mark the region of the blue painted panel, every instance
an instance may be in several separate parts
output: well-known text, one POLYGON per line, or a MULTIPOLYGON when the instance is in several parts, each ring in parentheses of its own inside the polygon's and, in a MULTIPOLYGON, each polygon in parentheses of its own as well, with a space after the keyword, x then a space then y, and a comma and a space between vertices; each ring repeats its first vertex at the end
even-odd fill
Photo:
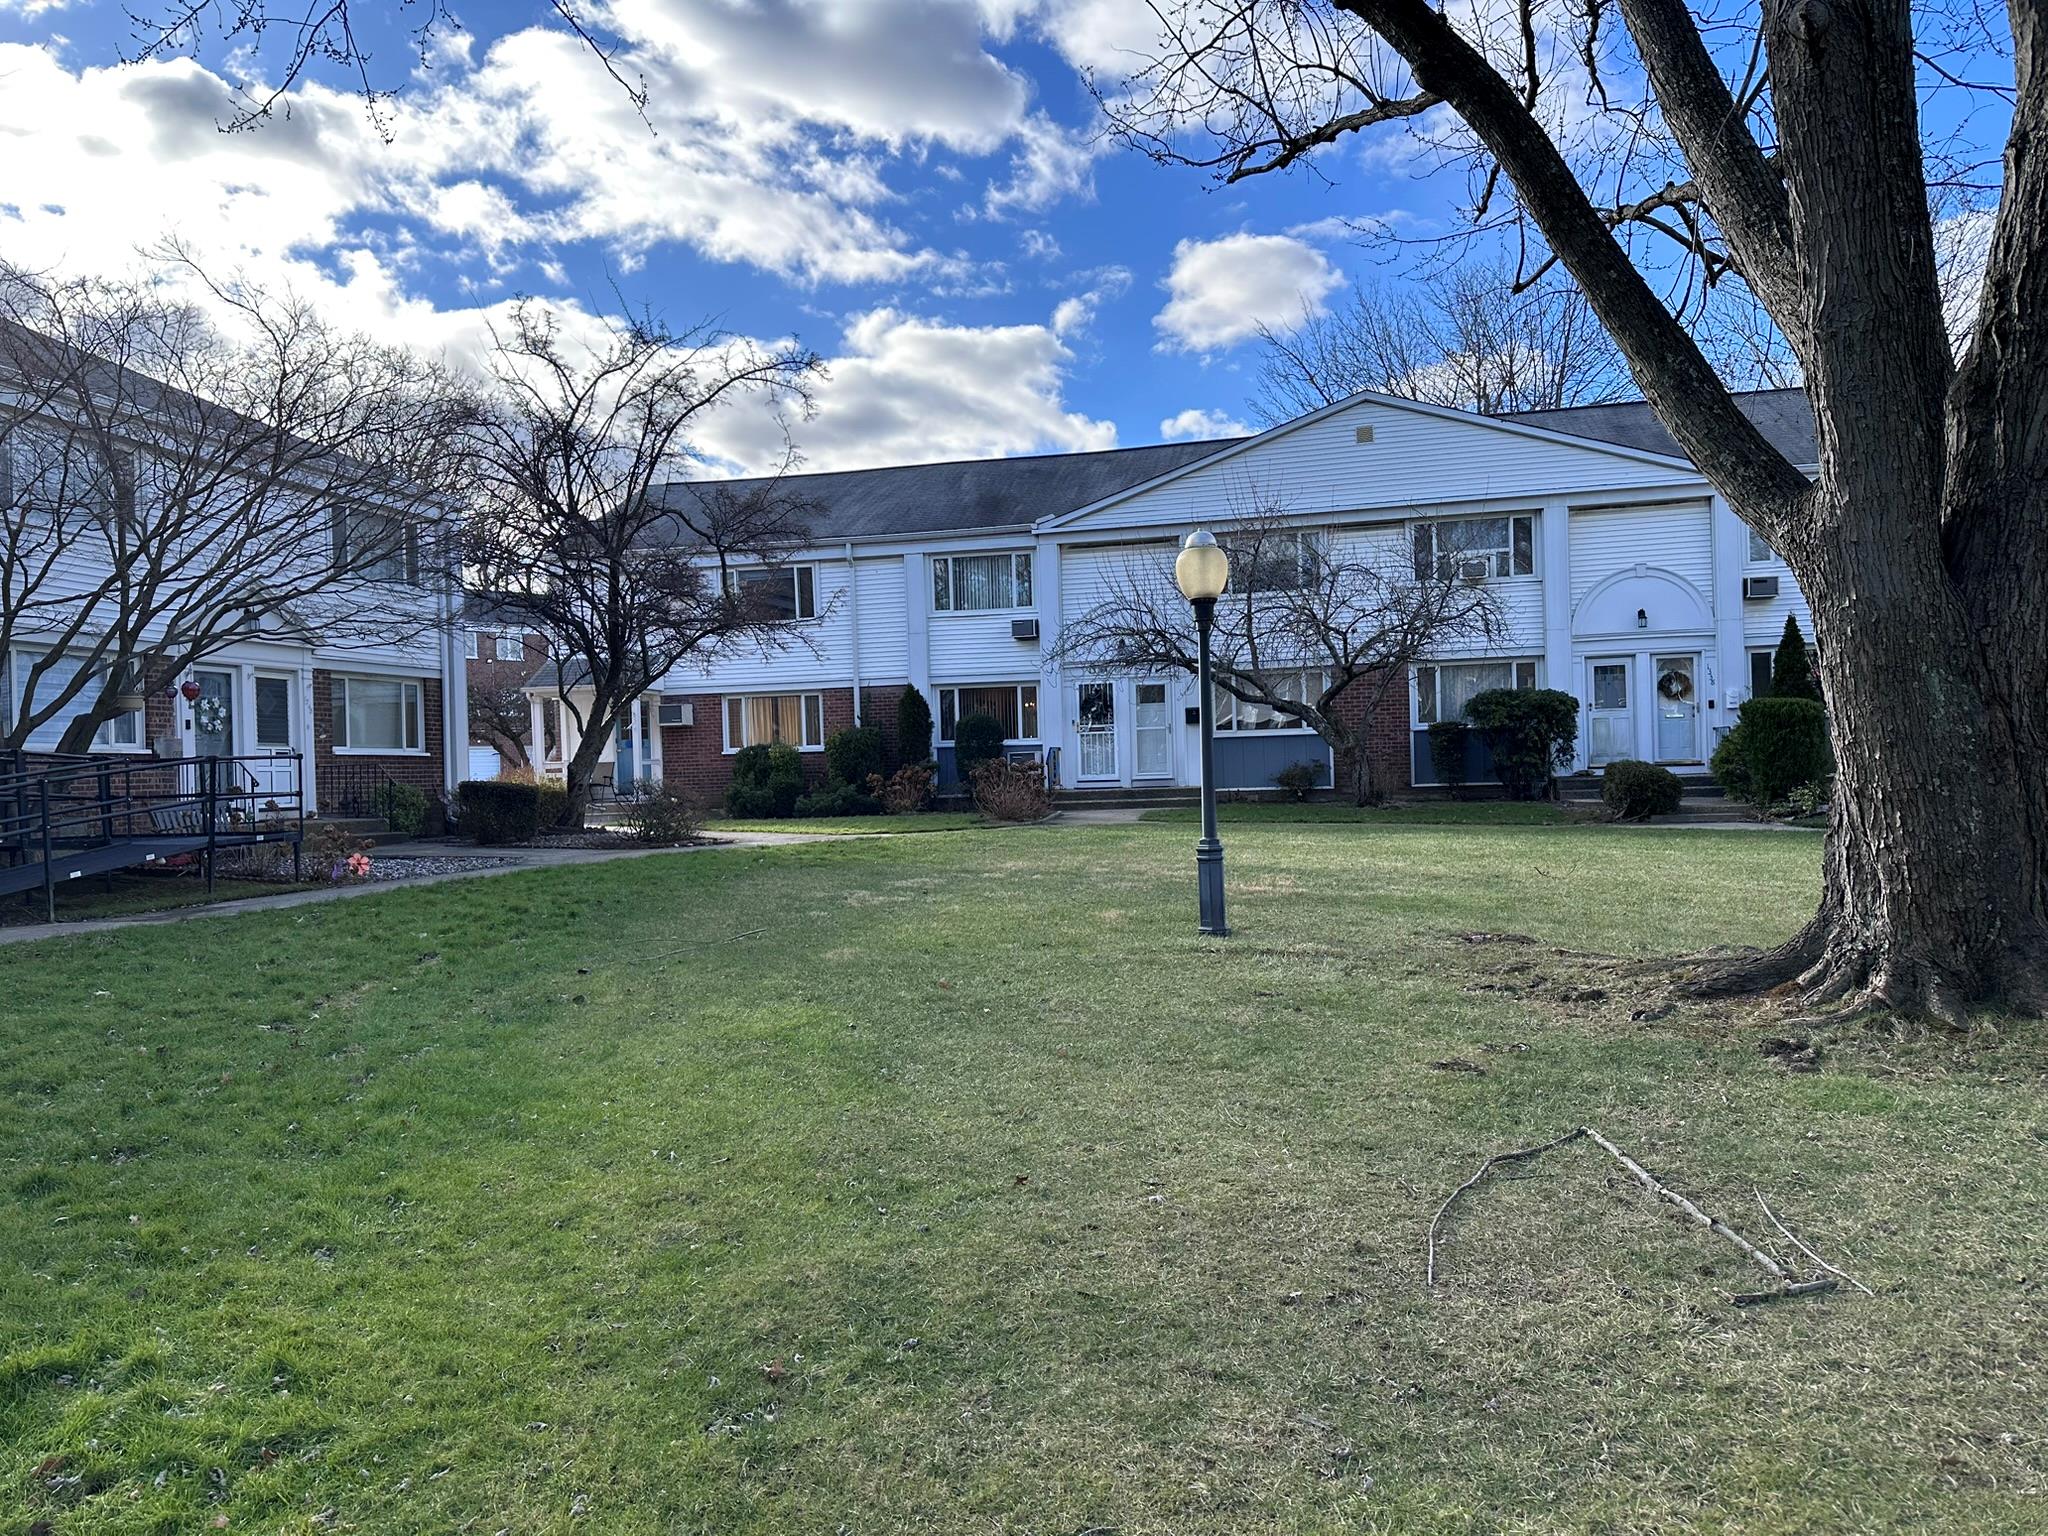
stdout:
MULTIPOLYGON (((1489 750, 1480 734, 1473 730, 1467 735, 1465 757, 1466 783, 1497 783, 1489 750)), ((1440 783, 1431 757, 1428 733, 1424 728, 1411 732, 1411 782, 1417 785, 1432 785, 1440 783)))
POLYGON ((1247 732, 1242 734, 1218 733, 1215 744, 1215 761, 1218 788, 1236 790, 1274 790, 1276 773, 1297 762, 1313 762, 1321 769, 1317 787, 1328 788, 1332 782, 1331 755, 1328 745, 1316 737, 1247 732))
POLYGON ((955 767, 954 748, 950 745, 940 744, 935 746, 935 756, 938 767, 937 783, 940 788, 949 788, 957 785, 959 781, 955 767))

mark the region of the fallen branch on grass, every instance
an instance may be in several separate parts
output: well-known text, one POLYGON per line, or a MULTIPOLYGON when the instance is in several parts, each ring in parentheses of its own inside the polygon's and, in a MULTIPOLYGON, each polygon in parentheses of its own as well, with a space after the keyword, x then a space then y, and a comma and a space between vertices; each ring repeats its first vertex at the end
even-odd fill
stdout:
MULTIPOLYGON (((1525 1161, 1583 1138, 1589 1140, 1618 1161, 1631 1177, 1657 1198, 1673 1206, 1691 1222, 1730 1242, 1776 1283, 1769 1291, 1732 1294, 1733 1304, 1744 1305, 1835 1290, 1836 1278, 1796 1281, 1777 1260, 1687 1198, 1668 1188, 1595 1128, 1583 1125, 1547 1142, 1491 1156, 1443 1202, 1429 1226, 1426 1248, 1426 1286, 1435 1285, 1437 1241, 1440 1229, 1457 1202, 1496 1167, 1509 1162, 1525 1161)), ((1840 1275, 1803 1246, 1799 1246, 1832 1274, 1840 1275)))
POLYGON ((1846 1282, 1867 1296, 1875 1297, 1875 1292, 1862 1282, 1833 1265, 1823 1258, 1789 1229, 1777 1216, 1766 1201, 1759 1190, 1753 1190, 1753 1194, 1766 1216, 1783 1236, 1822 1269, 1846 1282))

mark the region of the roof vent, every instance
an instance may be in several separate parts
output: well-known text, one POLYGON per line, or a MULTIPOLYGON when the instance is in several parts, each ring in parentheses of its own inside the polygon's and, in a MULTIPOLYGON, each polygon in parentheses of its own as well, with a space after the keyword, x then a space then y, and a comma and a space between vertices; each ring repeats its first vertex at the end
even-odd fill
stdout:
POLYGON ((1363 445, 1372 443, 1374 439, 1374 428, 1370 425, 1362 425, 1355 428, 1355 443, 1363 445))

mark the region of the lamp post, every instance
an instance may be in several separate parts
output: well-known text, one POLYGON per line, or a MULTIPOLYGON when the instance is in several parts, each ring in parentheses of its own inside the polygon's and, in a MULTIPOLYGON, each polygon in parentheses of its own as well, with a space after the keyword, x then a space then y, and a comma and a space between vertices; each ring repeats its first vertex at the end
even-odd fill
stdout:
POLYGON ((1229 565, 1226 554, 1207 530, 1201 528, 1188 535, 1174 565, 1176 585, 1192 605, 1198 630, 1199 656, 1198 674, 1202 831, 1196 846, 1201 934, 1227 937, 1223 875, 1223 851, 1217 830, 1213 760, 1213 720, 1211 666, 1211 635, 1215 605, 1228 583, 1229 565))

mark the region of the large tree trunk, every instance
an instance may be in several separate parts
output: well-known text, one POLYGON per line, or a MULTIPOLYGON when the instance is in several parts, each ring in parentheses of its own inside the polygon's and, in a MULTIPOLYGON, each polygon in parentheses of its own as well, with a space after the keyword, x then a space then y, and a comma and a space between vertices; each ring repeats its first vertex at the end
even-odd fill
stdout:
MULTIPOLYGON (((1992 629, 1974 625, 1938 547, 1933 513, 1922 511, 1884 521, 1897 536, 1845 538, 1822 533, 1789 557, 1812 604, 1837 769, 1821 908, 1799 935, 1761 959, 1706 969, 1695 982, 1701 992, 1728 993, 1793 982, 1805 1003, 1859 1009, 1878 1006, 1960 1020, 1969 1005, 1990 1002, 2038 1013, 2048 1002, 2048 771, 2020 748, 2041 732, 2039 695, 2015 701, 2002 692, 1990 659, 2018 613, 2040 624, 2041 596, 1992 629)), ((1823 494, 1814 512, 1823 529, 1839 528, 1845 519, 1823 494)))

